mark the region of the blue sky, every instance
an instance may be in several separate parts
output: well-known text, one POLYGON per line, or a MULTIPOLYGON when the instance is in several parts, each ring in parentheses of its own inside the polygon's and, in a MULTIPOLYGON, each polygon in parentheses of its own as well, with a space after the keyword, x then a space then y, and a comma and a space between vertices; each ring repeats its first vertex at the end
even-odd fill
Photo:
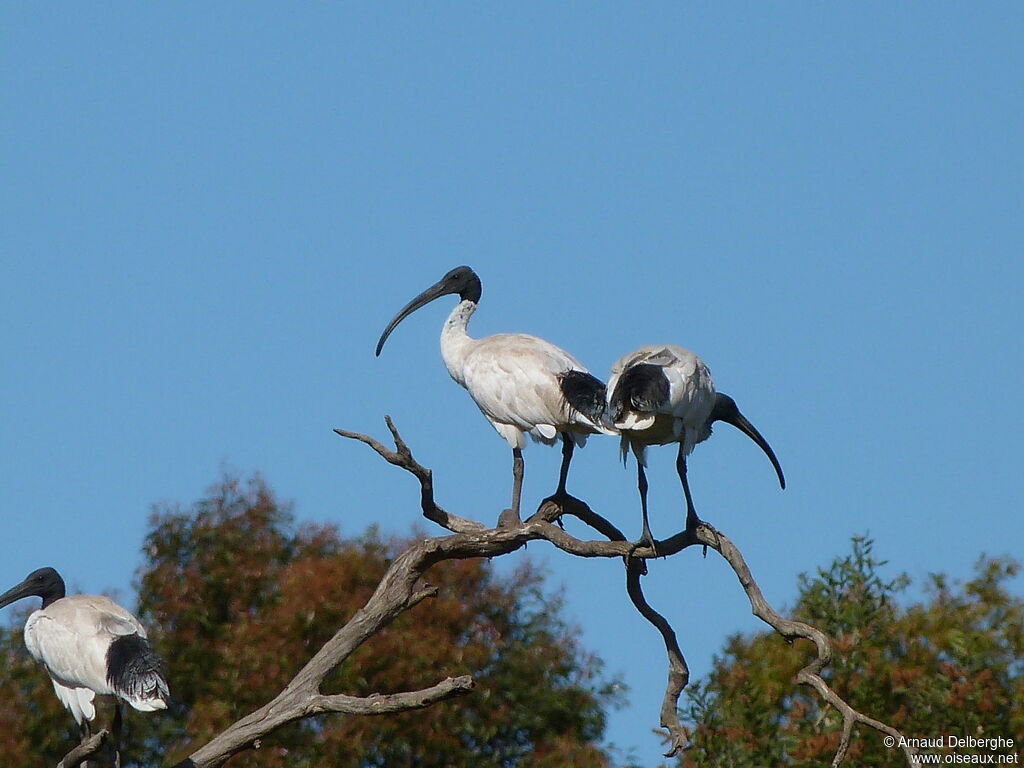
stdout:
MULTIPOLYGON (((204 4, 6 5, 0 13, 0 350, 0 459, 5 527, 1 581, 14 583, 36 566, 53 564, 81 591, 119 590, 127 601, 151 504, 195 500, 225 467, 262 474, 304 519, 333 522, 352 535, 373 523, 398 534, 420 522, 414 481, 330 432, 336 426, 383 435, 387 412, 434 475, 440 500, 450 510, 492 521, 508 500, 509 451, 443 369, 436 339, 450 303, 441 301, 403 322, 378 360, 372 350, 382 327, 401 305, 456 264, 472 264, 484 283, 472 333, 531 332, 564 347, 603 377, 616 357, 644 343, 675 343, 694 350, 774 446, 790 483, 783 493, 758 448, 726 425, 694 453, 689 470, 698 511, 738 543, 769 599, 780 607, 794 598, 796 577, 846 551, 852 534, 870 532, 878 554, 918 579, 939 570, 964 578, 980 553, 1020 555, 1021 309, 1024 173, 1020 4, 926 3, 758 5, 470 4, 204 4)), ((631 684, 630 704, 612 717, 608 738, 650 766, 658 762, 657 715, 666 673, 660 639, 627 604, 619 562, 579 562, 534 544, 528 554, 546 563, 588 645, 631 684)), ((694 674, 703 673, 728 633, 759 630, 733 577, 718 559, 688 552, 652 566, 647 595, 675 624, 694 674)), ((592 442, 575 459, 569 488, 633 535, 641 528, 633 466, 621 469, 612 439, 592 442)), ((650 453, 652 529, 663 536, 681 524, 683 509, 671 448, 650 453)), ((532 506, 555 486, 559 451, 532 445, 526 452, 525 505, 532 506)))

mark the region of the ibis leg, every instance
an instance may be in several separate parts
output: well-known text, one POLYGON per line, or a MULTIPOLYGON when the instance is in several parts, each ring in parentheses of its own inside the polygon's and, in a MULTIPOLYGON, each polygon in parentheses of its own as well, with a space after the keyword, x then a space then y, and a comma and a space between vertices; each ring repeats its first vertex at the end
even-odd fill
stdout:
POLYGON ((513 476, 512 509, 513 516, 516 521, 521 520, 520 513, 520 501, 524 470, 524 465, 521 448, 513 448, 513 476))
POLYGON ((567 434, 562 432, 561 436, 563 444, 562 449, 562 461, 560 471, 559 482, 556 495, 566 495, 566 484, 568 472, 574 449, 574 440, 567 434))
POLYGON ((682 484, 687 505, 686 530, 691 531, 695 529, 701 522, 696 513, 688 483, 686 458, 683 451, 683 443, 680 442, 676 465, 679 476, 682 484))
POLYGON ((645 473, 644 467, 642 462, 637 460, 638 476, 638 488, 641 500, 642 516, 642 524, 643 526, 641 539, 637 544, 642 546, 644 545, 648 546, 657 554, 654 538, 649 526, 649 522, 647 504, 647 498, 648 484, 645 473))
POLYGON ((121 768, 121 750, 122 710, 122 706, 120 700, 115 699, 115 709, 111 733, 115 757, 114 764, 115 768, 121 768))
POLYGON ((541 506, 548 502, 554 502, 561 510, 553 520, 564 529, 562 518, 566 500, 573 498, 566 492, 566 485, 569 468, 575 446, 575 442, 568 433, 560 433, 562 441, 562 461, 560 469, 559 480, 556 492, 542 501, 541 506))

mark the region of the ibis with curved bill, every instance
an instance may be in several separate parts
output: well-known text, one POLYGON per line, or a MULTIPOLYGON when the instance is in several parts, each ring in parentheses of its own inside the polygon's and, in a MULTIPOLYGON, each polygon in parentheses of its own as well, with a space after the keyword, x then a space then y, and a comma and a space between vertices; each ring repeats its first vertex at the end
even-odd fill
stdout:
POLYGON ((89 735, 89 724, 95 717, 94 698, 96 694, 114 696, 116 704, 112 733, 115 750, 115 765, 120 765, 121 700, 139 711, 152 711, 167 708, 169 692, 161 660, 149 645, 145 629, 131 613, 105 596, 97 595, 65 595, 65 583, 56 570, 46 567, 33 571, 20 583, 0 595, 0 608, 20 599, 35 596, 42 598, 42 606, 28 616, 24 630, 24 641, 31 655, 44 666, 51 679, 56 695, 78 723, 84 737, 89 735))
POLYGON ((732 397, 716 391, 708 367, 696 354, 677 346, 664 345, 643 347, 622 357, 613 364, 607 390, 608 415, 621 435, 621 448, 623 460, 630 449, 636 458, 643 519, 643 533, 639 543, 654 547, 654 540, 650 530, 647 509, 646 446, 678 443, 676 467, 682 484, 687 506, 686 529, 692 531, 699 523, 688 484, 686 458, 696 445, 710 437, 713 423, 720 421, 733 425, 753 440, 769 458, 775 470, 781 487, 786 488, 783 471, 774 452, 762 435, 740 411, 732 397))
POLYGON ((439 281, 416 296, 397 313, 382 333, 376 348, 378 357, 390 334, 405 317, 427 304, 446 295, 456 295, 460 299, 444 323, 440 340, 442 358, 452 379, 465 389, 487 420, 513 450, 512 514, 518 520, 523 471, 522 451, 526 436, 550 446, 561 438, 563 455, 557 494, 566 494, 565 485, 574 446, 584 446, 588 435, 614 432, 603 423, 605 386, 569 353, 544 340, 527 334, 498 334, 476 339, 468 335, 467 326, 480 301, 482 287, 478 276, 470 267, 460 266, 450 271, 439 281))

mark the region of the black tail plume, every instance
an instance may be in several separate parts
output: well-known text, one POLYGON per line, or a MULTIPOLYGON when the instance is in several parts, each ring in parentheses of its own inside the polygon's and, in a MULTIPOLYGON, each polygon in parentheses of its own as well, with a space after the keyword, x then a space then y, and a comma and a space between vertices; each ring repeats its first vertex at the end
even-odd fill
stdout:
POLYGON ((563 398, 570 408, 580 413, 598 425, 604 425, 606 420, 606 406, 605 402, 606 392, 605 384, 591 374, 575 370, 570 370, 559 375, 559 383, 563 398))
POLYGON ((167 700, 169 691, 163 670, 162 660, 152 649, 147 641, 139 635, 127 635, 118 638, 112 642, 107 651, 107 681, 116 692, 124 698, 139 700, 167 700))
POLYGON ((652 413, 669 399, 669 380, 660 366, 643 363, 629 367, 619 378, 609 404, 612 418, 617 421, 621 419, 627 410, 633 410, 643 413, 652 413))

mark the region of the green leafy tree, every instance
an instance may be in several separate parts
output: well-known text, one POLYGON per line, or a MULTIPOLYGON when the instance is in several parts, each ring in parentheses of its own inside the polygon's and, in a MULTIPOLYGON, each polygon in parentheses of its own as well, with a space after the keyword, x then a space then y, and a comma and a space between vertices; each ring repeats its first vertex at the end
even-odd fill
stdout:
MULTIPOLYGON (((837 655, 825 674, 828 683, 855 709, 891 724, 909 738, 932 738, 942 735, 1013 738, 1017 755, 1024 761, 1024 600, 1008 591, 1006 582, 1018 574, 1019 564, 1008 558, 980 558, 974 577, 964 583, 952 583, 945 575, 931 575, 924 602, 901 608, 899 598, 910 582, 903 574, 887 580, 879 573, 885 564, 872 557, 872 540, 855 536, 851 555, 836 559, 829 568, 800 578, 795 616, 831 634, 837 655)), ((730 637, 707 678, 688 689, 688 716, 695 729, 692 748, 679 757, 679 765, 689 768, 718 767, 819 766, 829 764, 841 736, 841 718, 811 691, 794 685, 793 676, 814 654, 806 640, 789 645, 772 632, 730 637)), ((903 764, 903 753, 884 746, 881 733, 862 727, 856 731, 847 762, 860 768, 903 764)), ((993 753, 985 748, 956 748, 959 755, 993 753)))
MULTIPOLYGON (((609 765, 610 757, 601 746, 606 707, 614 704, 622 686, 603 678, 599 659, 581 649, 577 631, 561 618, 561 598, 544 591, 542 575, 526 564, 510 576, 499 576, 485 559, 442 562, 427 573, 440 594, 406 612, 362 647, 325 681, 324 691, 362 696, 423 688, 447 676, 472 674, 479 685, 473 694, 414 712, 378 717, 325 716, 285 727, 263 741, 260 749, 234 757, 231 766, 334 766, 338 768, 479 766, 548 768, 609 765)), ((173 764, 235 720, 271 699, 322 644, 366 602, 392 559, 408 542, 382 539, 373 529, 357 539, 343 539, 332 526, 294 525, 292 513, 259 478, 245 483, 228 477, 188 509, 162 508, 153 513, 138 579, 138 614, 165 661, 173 699, 169 712, 127 717, 125 761, 138 765, 173 764)), ((78 739, 72 719, 58 704, 44 672, 27 656, 17 626, 0 631, 0 652, 7 663, 0 670, 0 765, 53 765, 78 739)))

